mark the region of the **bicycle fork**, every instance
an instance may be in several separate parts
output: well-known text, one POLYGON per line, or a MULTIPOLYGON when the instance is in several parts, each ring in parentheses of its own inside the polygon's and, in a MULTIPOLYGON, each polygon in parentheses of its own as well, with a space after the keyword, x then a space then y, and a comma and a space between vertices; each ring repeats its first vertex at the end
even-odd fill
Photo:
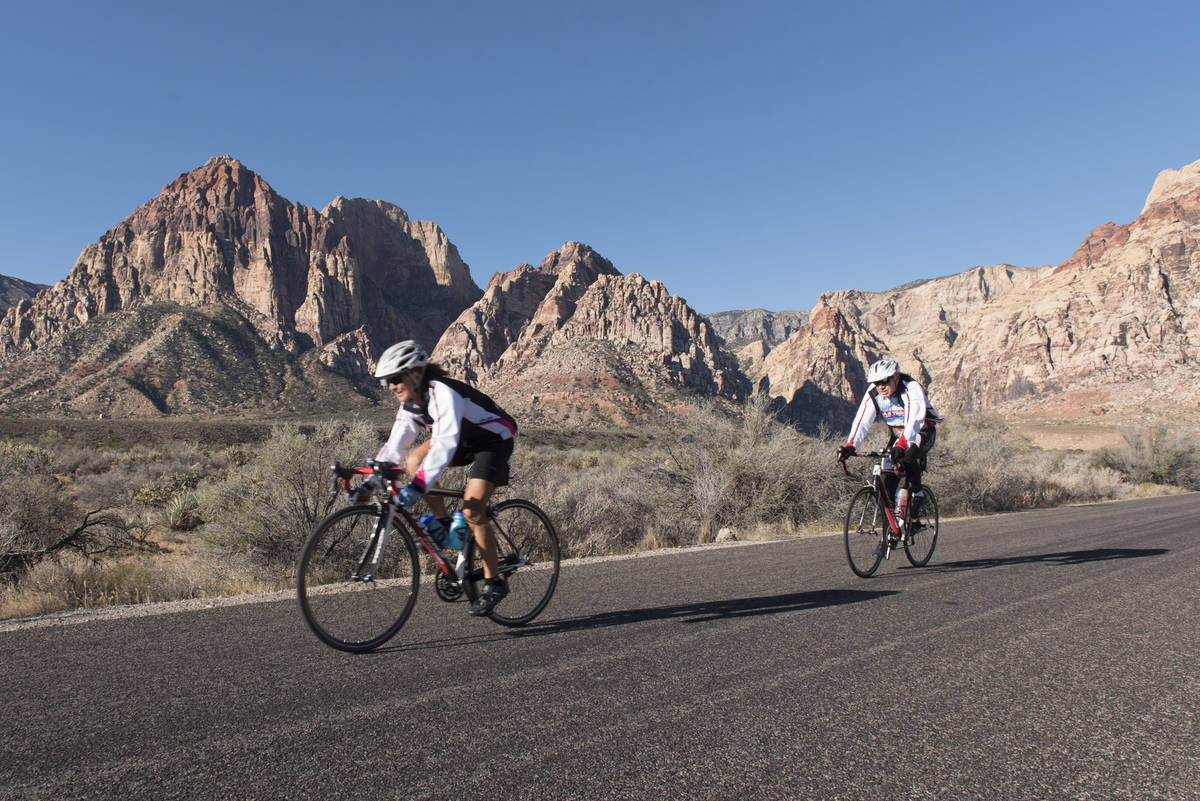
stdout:
POLYGON ((884 559, 890 559, 890 554, 900 543, 902 539, 901 526, 900 522, 896 520, 894 513, 891 509, 885 508, 885 513, 889 528, 885 533, 884 540, 884 559))
POLYGON ((367 582, 372 581, 385 551, 389 531, 394 515, 394 506, 389 503, 376 518, 376 526, 359 560, 358 567, 352 575, 352 580, 367 582))

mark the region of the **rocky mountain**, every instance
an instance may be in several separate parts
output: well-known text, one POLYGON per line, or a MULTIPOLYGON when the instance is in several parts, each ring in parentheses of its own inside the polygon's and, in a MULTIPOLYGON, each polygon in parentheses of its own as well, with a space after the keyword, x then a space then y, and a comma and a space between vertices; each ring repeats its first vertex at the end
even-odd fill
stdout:
POLYGON ((824 422, 840 427, 865 388, 865 366, 884 353, 898 359, 905 370, 925 381, 939 411, 993 410, 1014 415, 1028 411, 1074 420, 1161 407, 1194 414, 1197 404, 1192 389, 1200 374, 1200 164, 1160 173, 1138 218, 1124 226, 1108 222, 1094 229, 1071 258, 1056 266, 1028 269, 1004 265, 990 266, 881 293, 835 292, 822 295, 804 326, 764 358, 765 390, 785 403, 794 419, 810 428, 824 422))
POLYGON ((237 160, 223 155, 182 176, 83 251, 67 278, 36 297, 21 299, 0 319, 0 402, 11 412, 202 412, 232 407, 295 408, 356 387, 371 392, 367 376, 371 359, 387 344, 409 337, 431 342, 482 294, 453 244, 436 224, 410 220, 404 210, 383 201, 337 198, 320 212, 286 200, 237 160), (264 372, 280 373, 278 380, 262 378, 264 372))
POLYGON ((47 286, 33 283, 13 277, 0 275, 0 313, 21 301, 31 298, 47 286))
POLYGON ((747 310, 722 311, 706 315, 716 333, 720 336, 727 348, 736 351, 756 343, 763 343, 767 350, 786 341, 808 318, 808 312, 801 310, 788 310, 775 312, 758 308, 747 310))
POLYGON ((624 274, 588 246, 570 241, 535 267, 527 263, 493 276, 482 293, 453 245, 434 223, 414 221, 389 202, 338 197, 320 212, 289 201, 228 155, 181 176, 84 251, 66 279, 33 295, 23 292, 0 318, 0 402, 7 414, 156 415, 344 410, 380 393, 367 376, 372 357, 399 338, 435 343, 434 356, 452 372, 477 383, 525 421, 564 425, 600 421, 619 423, 707 396, 738 402, 754 391, 769 393, 790 418, 805 428, 843 427, 864 388, 865 365, 887 353, 924 382, 941 412, 992 410, 1016 417, 1041 415, 1106 421, 1165 410, 1184 420, 1197 410, 1192 389, 1200 378, 1200 162, 1159 175, 1137 220, 1098 226, 1063 264, 1033 269, 997 264, 877 293, 846 291, 825 293, 810 312, 737 311, 701 316, 659 282, 624 274))
POLYGON ((736 400, 746 397, 749 387, 731 355, 723 349, 710 323, 657 281, 648 281, 636 274, 624 275, 586 245, 570 241, 536 267, 527 264, 493 277, 482 298, 448 328, 431 355, 450 370, 478 383, 523 418, 558 422, 602 419, 619 422, 680 402, 687 395, 715 396, 736 400))
POLYGON ((758 309, 727 311, 706 315, 727 348, 735 354, 741 370, 753 384, 760 384, 764 371, 764 359, 771 349, 788 340, 808 318, 808 312, 795 310, 774 312, 758 309))

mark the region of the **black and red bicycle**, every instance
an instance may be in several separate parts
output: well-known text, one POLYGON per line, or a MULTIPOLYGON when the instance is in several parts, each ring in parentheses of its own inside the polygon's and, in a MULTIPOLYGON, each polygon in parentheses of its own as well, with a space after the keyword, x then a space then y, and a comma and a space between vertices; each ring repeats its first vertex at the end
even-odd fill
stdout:
MULTIPOLYGON (((410 510, 398 503, 395 495, 403 469, 374 463, 366 467, 347 468, 335 463, 332 470, 352 504, 331 514, 315 527, 299 556, 296 579, 299 602, 306 623, 320 640, 336 649, 354 652, 371 651, 391 639, 404 626, 415 604, 422 576, 420 548, 428 554, 433 566, 435 592, 443 601, 476 600, 484 577, 482 550, 469 535, 459 551, 438 545, 410 510), (370 476, 380 477, 376 487, 364 483, 370 476)), ((527 500, 509 499, 487 506, 487 516, 496 538, 500 574, 506 579, 509 593, 488 617, 506 627, 528 624, 544 610, 554 592, 560 570, 560 545, 553 525, 542 510, 527 500)), ((462 491, 434 488, 428 494, 461 501, 462 491)))
MULTIPOLYGON (((853 496, 845 518, 844 535, 845 552, 852 571, 860 577, 867 578, 874 574, 881 562, 902 545, 909 562, 916 568, 928 564, 936 546, 939 526, 938 507, 933 491, 926 485, 910 489, 909 501, 901 519, 894 512, 894 501, 883 475, 894 469, 887 452, 859 452, 854 456, 880 459, 863 487, 853 496)), ((842 470, 849 475, 844 458, 841 462, 842 470)))

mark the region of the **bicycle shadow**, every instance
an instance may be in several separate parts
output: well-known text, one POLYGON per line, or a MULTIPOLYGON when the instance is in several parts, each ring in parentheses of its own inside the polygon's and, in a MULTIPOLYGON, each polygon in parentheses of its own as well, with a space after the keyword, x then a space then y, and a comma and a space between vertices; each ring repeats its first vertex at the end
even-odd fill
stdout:
POLYGON ((528 626, 485 635, 448 638, 382 648, 378 652, 427 649, 504 639, 593 630, 663 620, 674 620, 684 624, 691 624, 818 609, 862 602, 897 594, 895 590, 863 590, 832 589, 825 590, 676 605, 612 611, 590 615, 533 623, 528 626))
POLYGON ((1062 566, 1066 566, 1113 560, 1160 556, 1168 553, 1170 549, 1160 548, 1137 549, 1133 548, 1097 548, 1093 549, 1008 557, 967 560, 935 564, 921 569, 930 572, 955 572, 1038 563, 1062 566))

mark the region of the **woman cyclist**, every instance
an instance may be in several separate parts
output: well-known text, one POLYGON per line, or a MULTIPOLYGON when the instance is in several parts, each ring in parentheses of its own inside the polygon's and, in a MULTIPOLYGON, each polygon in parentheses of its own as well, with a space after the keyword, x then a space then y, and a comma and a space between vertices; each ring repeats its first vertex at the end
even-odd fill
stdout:
POLYGON ((913 377, 901 372, 898 363, 890 358, 883 358, 870 365, 867 376, 869 386, 855 416, 847 442, 839 448, 839 456, 843 461, 854 454, 875 420, 880 417, 890 427, 889 450, 897 472, 886 478, 888 493, 894 496, 899 483, 899 472, 905 475, 907 487, 914 491, 914 519, 920 511, 923 463, 936 438, 935 423, 942 421, 929 404, 925 391, 913 377))
MULTIPOLYGON (((400 503, 409 508, 435 485, 446 467, 471 465, 463 497, 462 512, 483 555, 485 580, 482 591, 468 611, 473 616, 486 616, 507 594, 507 584, 498 572, 496 540, 485 511, 494 488, 509 483, 509 463, 517 427, 515 421, 486 395, 471 386, 451 378, 411 339, 385 349, 373 372, 401 403, 390 436, 375 457, 377 462, 404 463, 412 482, 397 492, 400 503), (431 438, 413 448, 413 444, 421 430, 428 430, 431 438)), ((442 498, 428 495, 425 499, 433 514, 448 526, 449 520, 442 498)))

